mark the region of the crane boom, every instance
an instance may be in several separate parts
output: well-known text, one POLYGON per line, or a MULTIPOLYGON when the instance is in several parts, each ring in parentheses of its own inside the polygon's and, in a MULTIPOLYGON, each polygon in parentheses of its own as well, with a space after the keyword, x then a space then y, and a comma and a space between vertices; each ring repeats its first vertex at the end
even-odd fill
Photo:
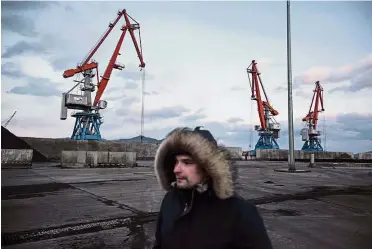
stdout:
POLYGON ((251 89, 252 91, 251 98, 252 100, 256 100, 257 103, 258 113, 260 121, 261 127, 265 129, 266 127, 266 123, 264 117, 264 108, 261 96, 261 94, 259 86, 258 73, 259 75, 256 65, 257 64, 253 59, 252 64, 252 68, 250 72, 248 68, 247 71, 247 72, 252 74, 252 80, 253 80, 251 89))
POLYGON ((310 121, 313 123, 311 124, 313 129, 317 129, 317 125, 319 114, 319 113, 324 111, 323 100, 323 89, 318 80, 315 84, 316 85, 314 91, 313 95, 308 114, 301 120, 304 121, 310 121), (321 109, 319 109, 319 102, 321 106, 321 109), (314 103, 314 110, 312 110, 313 105, 314 103), (314 98, 315 100, 315 105, 314 102, 314 98))
POLYGON ((267 129, 267 125, 265 121, 265 107, 268 109, 273 116, 278 116, 279 112, 273 108, 269 101, 266 93, 263 86, 262 80, 260 76, 262 74, 258 71, 257 64, 257 63, 254 59, 251 64, 247 69, 248 75, 252 73, 252 77, 251 92, 252 92, 251 97, 252 100, 256 100, 257 104, 258 112, 259 117, 261 126, 263 129, 267 129), (263 90, 266 101, 265 99, 264 101, 261 95, 260 87, 260 85, 263 90))
POLYGON ((88 54, 83 60, 80 66, 82 66, 88 63, 98 49, 102 44, 107 37, 111 32, 124 13, 127 11, 125 9, 118 12, 117 15, 116 20, 115 18, 114 22, 110 22, 109 25, 108 29, 104 32, 104 34, 98 42, 88 54))
POLYGON ((3 126, 5 128, 6 128, 15 115, 17 111, 15 111, 11 116, 5 123, 3 126))
POLYGON ((121 70, 122 70, 123 67, 115 63, 121 46, 124 39, 124 38, 127 28, 122 28, 123 31, 120 37, 116 47, 111 58, 102 78, 102 79, 98 85, 98 87, 97 91, 93 105, 94 106, 97 104, 101 97, 107 85, 111 75, 113 69, 115 68, 121 70))
POLYGON ((125 67, 115 63, 118 55, 126 33, 128 30, 130 34, 136 50, 138 56, 140 60, 140 65, 138 66, 142 68, 146 66, 143 60, 142 53, 139 48, 136 39, 134 35, 134 30, 139 29, 139 23, 131 24, 127 14, 125 10, 123 10, 124 17, 126 24, 121 28, 122 32, 118 42, 102 78, 102 79, 98 85, 98 88, 97 93, 94 100, 93 106, 96 106, 102 95, 107 85, 111 75, 113 68, 121 70, 125 67))
POLYGON ((141 48, 139 47, 133 31, 138 29, 139 31, 140 45, 141 43, 141 39, 139 27, 139 23, 137 22, 132 18, 125 12, 124 19, 125 17, 126 24, 129 31, 134 45, 137 53, 137 55, 140 61, 140 63, 139 67, 144 68, 145 66, 145 64, 143 60, 142 51, 142 45, 141 48), (131 18, 135 23, 136 24, 131 24, 129 18, 131 18))
POLYGON ((74 69, 69 69, 64 71, 63 76, 64 78, 68 78, 72 77, 76 74, 90 69, 94 69, 98 67, 98 63, 97 62, 93 62, 91 63, 85 64, 74 69))
POLYGON ((96 68, 98 67, 98 63, 94 62, 90 63, 88 63, 90 60, 94 55, 98 49, 102 44, 107 37, 115 26, 123 14, 123 11, 119 11, 117 16, 114 22, 110 22, 109 25, 108 29, 104 32, 104 35, 100 38, 98 42, 91 50, 88 54, 78 66, 74 69, 69 69, 64 71, 63 76, 65 78, 73 77, 75 74, 80 73, 87 70, 96 68))

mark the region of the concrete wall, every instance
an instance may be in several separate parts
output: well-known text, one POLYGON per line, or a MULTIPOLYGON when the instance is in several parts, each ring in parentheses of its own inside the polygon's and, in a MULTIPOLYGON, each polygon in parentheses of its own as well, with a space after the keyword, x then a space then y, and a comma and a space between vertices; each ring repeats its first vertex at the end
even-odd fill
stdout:
POLYGON ((33 150, 31 149, 1 149, 1 164, 2 168, 10 166, 18 166, 22 165, 27 167, 31 167, 32 163, 33 154, 33 150))
POLYGON ((61 166, 64 167, 108 167, 112 166, 127 167, 134 167, 136 163, 136 152, 121 152, 99 151, 61 151, 61 166))
MULTIPOLYGON (((143 144, 139 142, 122 142, 100 141, 79 141, 68 139, 36 138, 30 137, 20 137, 33 148, 37 150, 47 157, 48 160, 59 161, 61 160, 61 155, 62 151, 99 151, 122 152, 136 152, 137 160, 146 159, 154 159, 158 145, 154 144, 143 144)), ((226 147, 232 154, 235 159, 242 159, 242 148, 238 147, 226 147)))
POLYGON ((358 153, 357 155, 358 159, 365 160, 372 160, 372 152, 366 152, 364 153, 358 153))
MULTIPOLYGON (((327 152, 329 151, 323 152, 312 152, 299 150, 295 150, 295 159, 300 160, 310 160, 310 155, 314 153, 315 160, 324 160, 345 159, 353 159, 354 157, 353 153, 349 152, 327 152)), ((274 150, 264 149, 262 150, 256 150, 256 159, 263 160, 288 160, 288 150, 274 150)))
POLYGON ((225 147, 231 154, 232 155, 234 159, 240 159, 244 158, 242 156, 243 151, 241 147, 225 147))
MULTIPOLYGON (((48 158, 48 160, 57 161, 61 161, 61 153, 63 150, 68 151, 100 151, 107 152, 105 151, 116 152, 136 152, 137 160, 153 160, 159 145, 153 144, 142 144, 139 142, 122 142, 100 141, 76 141, 69 139, 36 138, 27 137, 21 137, 26 142, 33 148, 48 158)), ((353 159, 372 160, 372 153, 361 153, 355 156, 351 153, 347 152, 330 152, 315 152, 315 160, 332 160, 353 159)), ((288 160, 288 150, 256 150, 256 157, 250 159, 267 160, 288 160)), ((311 152, 295 150, 295 160, 310 160, 310 156, 311 152)), ((242 148, 238 147, 226 147, 232 154, 235 159, 246 158, 242 156, 242 148)))
POLYGON ((61 152, 65 150, 66 151, 100 151, 123 152, 136 152, 137 158, 149 158, 154 157, 158 146, 154 144, 142 144, 139 142, 122 142, 100 141, 77 141, 69 139, 36 138, 28 137, 21 137, 24 141, 47 157, 48 160, 59 161, 61 158, 61 152))

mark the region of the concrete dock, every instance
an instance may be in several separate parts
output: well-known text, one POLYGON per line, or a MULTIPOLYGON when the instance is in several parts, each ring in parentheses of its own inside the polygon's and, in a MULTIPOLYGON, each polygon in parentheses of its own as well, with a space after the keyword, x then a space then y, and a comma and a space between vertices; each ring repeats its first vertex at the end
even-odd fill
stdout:
MULTIPOLYGON (((64 169, 53 163, 33 164, 31 169, 2 169, 2 247, 12 249, 26 248, 30 249, 43 248, 55 249, 70 248, 82 249, 89 248, 150 248, 153 242, 156 217, 164 193, 157 184, 151 161, 138 161, 139 168, 86 168, 64 169)), ((287 167, 286 162, 270 162, 238 161, 236 167, 238 175, 236 186, 239 193, 256 204, 263 217, 275 249, 288 249, 292 248, 307 249, 319 248, 326 249, 372 249, 372 167, 349 165, 343 167, 328 165, 323 167, 319 164, 308 173, 287 173, 275 172, 274 169, 287 167)), ((296 167, 305 168, 307 164, 298 162, 296 167)))

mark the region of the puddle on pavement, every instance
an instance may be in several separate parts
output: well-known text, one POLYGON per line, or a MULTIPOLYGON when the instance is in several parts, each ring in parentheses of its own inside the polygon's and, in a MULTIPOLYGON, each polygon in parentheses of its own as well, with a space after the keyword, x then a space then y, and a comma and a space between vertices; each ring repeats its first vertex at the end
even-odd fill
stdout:
MULTIPOLYGON (((115 206, 115 202, 111 200, 103 200, 105 201, 101 201, 105 204, 111 206, 115 206)), ((99 199, 98 201, 100 201, 99 199)))
POLYGON ((269 184, 274 184, 275 186, 282 187, 285 185, 281 184, 276 184, 275 182, 268 180, 269 181, 265 181, 264 183, 269 184))
POLYGON ((299 211, 290 209, 277 209, 273 211, 275 212, 274 213, 278 214, 280 216, 299 216, 302 214, 299 211))

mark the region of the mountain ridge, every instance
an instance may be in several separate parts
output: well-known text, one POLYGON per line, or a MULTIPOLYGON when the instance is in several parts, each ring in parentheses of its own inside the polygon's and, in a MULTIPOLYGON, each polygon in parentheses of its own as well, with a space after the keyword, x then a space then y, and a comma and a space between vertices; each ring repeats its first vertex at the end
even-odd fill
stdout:
MULTIPOLYGON (((138 136, 130 138, 126 138, 112 139, 109 140, 105 139, 107 141, 111 141, 128 142, 141 142, 141 135, 138 136)), ((162 140, 157 139, 149 137, 143 136, 142 138, 142 142, 146 143, 150 143, 155 144, 161 143, 162 140)))

